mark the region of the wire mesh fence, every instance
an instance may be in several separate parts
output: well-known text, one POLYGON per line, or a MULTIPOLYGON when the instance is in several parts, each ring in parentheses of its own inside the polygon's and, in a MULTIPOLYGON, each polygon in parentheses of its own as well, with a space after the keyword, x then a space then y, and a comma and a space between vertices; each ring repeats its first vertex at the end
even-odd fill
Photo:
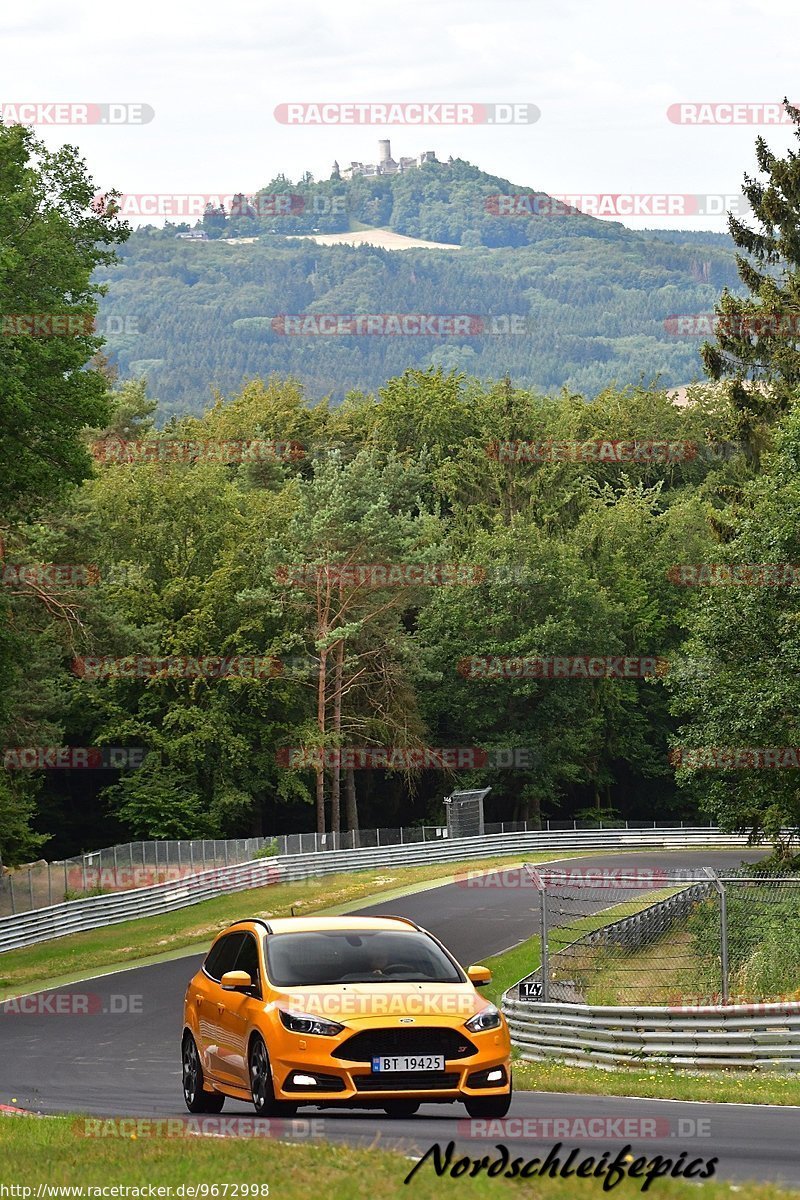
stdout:
MULTIPOLYGON (((322 834, 311 832, 241 839, 169 840, 131 842, 48 863, 44 861, 13 871, 0 870, 0 917, 30 911, 80 897, 140 888, 179 879, 201 871, 241 863, 263 855, 291 855, 435 841, 449 836, 446 825, 357 830, 322 834)), ((634 829, 677 828, 676 821, 599 821, 557 820, 485 823, 484 834, 614 828, 634 829)))
POLYGON ((527 865, 527 876, 538 893, 539 930, 547 931, 541 942, 541 966, 519 985, 519 999, 600 1005, 662 1005, 675 1009, 722 1004, 753 1004, 800 1000, 800 878, 746 867, 720 874, 711 869, 663 871, 642 869, 623 871, 577 867, 546 871, 527 865))

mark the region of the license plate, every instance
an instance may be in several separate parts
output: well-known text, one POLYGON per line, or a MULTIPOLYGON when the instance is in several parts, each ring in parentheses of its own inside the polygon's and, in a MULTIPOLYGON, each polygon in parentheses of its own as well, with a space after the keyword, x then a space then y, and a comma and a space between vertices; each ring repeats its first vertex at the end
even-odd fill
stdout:
POLYGON ((418 1056, 376 1056, 372 1058, 372 1073, 414 1072, 443 1071, 445 1067, 445 1056, 427 1055, 418 1056))

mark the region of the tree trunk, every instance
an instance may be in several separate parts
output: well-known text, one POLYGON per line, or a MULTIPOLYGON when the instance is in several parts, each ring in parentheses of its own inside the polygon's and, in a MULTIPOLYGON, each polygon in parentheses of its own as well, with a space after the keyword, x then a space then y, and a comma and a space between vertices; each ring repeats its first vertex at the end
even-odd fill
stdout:
POLYGON ((317 834, 324 834, 326 830, 325 816, 324 757, 324 736, 326 728, 326 711, 327 649, 322 649, 320 653, 320 661, 317 704, 317 715, 320 738, 321 759, 316 771, 316 804, 317 834))
POLYGON ((331 769, 331 830, 338 835, 341 829, 340 810, 340 782, 341 776, 338 751, 342 720, 342 695, 344 648, 344 639, 337 644, 334 668, 334 694, 333 727, 335 738, 335 747, 334 760, 331 769))
POLYGON ((345 773, 346 820, 349 829, 354 836, 354 848, 356 843, 359 827, 359 823, 354 769, 348 766, 345 773))

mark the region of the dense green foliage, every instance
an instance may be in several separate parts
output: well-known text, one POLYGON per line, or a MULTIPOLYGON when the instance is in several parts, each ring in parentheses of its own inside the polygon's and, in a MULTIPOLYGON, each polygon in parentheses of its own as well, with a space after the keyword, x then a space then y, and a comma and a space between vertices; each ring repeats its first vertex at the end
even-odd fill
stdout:
MULTIPOLYGON (((667 757, 672 721, 662 680, 468 679, 458 665, 473 655, 672 655, 693 597, 669 581, 669 566, 714 544, 713 511, 746 469, 741 455, 720 461, 703 449, 728 440, 730 415, 724 400, 707 400, 682 411, 653 391, 607 392, 590 405, 568 393, 553 401, 502 384, 487 388, 439 370, 395 378, 376 398, 353 396, 343 407, 309 406, 293 382, 251 383, 237 398, 169 427, 162 437, 199 441, 250 438, 293 440, 310 449, 306 456, 274 463, 144 462, 103 464, 41 537, 19 531, 27 554, 97 564, 101 581, 72 599, 82 607, 78 646, 65 643, 54 671, 51 635, 32 655, 28 672, 48 675, 54 707, 44 712, 38 695, 18 695, 15 728, 27 730, 27 741, 144 746, 149 753, 141 770, 120 775, 99 802, 114 818, 103 830, 149 836, 266 832, 307 825, 315 790, 313 770, 288 770, 278 762, 281 747, 344 745, 526 747, 534 752, 525 769, 413 774, 354 771, 358 818, 363 825, 410 823, 435 813, 446 790, 457 784, 491 783, 491 812, 499 818, 570 815, 580 808, 615 808, 635 818, 691 813, 676 791, 667 757), (77 678, 70 671, 74 653, 86 655, 268 655, 311 663, 327 655, 330 686, 324 729, 317 720, 316 670, 295 667, 273 678, 217 680, 77 678), (474 585, 348 588, 325 607, 314 589, 281 581, 281 564, 334 563, 474 563, 486 577, 474 585), (674 463, 505 463, 488 453, 492 441, 522 435, 539 440, 651 437, 699 445, 697 457, 674 463), (343 700, 336 724, 330 699, 339 649, 343 700), (32 737, 56 712, 60 736, 32 737)), ((90 771, 81 779, 82 803, 76 803, 75 783, 50 775, 41 793, 42 815, 64 840, 86 836, 84 804, 109 779, 90 771)), ((143 387, 127 383, 115 395, 129 435, 153 438, 143 387)))
POLYGON ((611 384, 622 386, 658 379, 662 386, 680 386, 701 374, 697 351, 703 336, 678 335, 666 319, 677 314, 710 314, 721 289, 738 285, 730 238, 685 235, 677 242, 583 215, 493 216, 484 211, 488 196, 526 192, 522 187, 488 176, 466 163, 428 164, 405 175, 311 185, 275 180, 264 190, 270 197, 286 191, 304 198, 307 212, 338 194, 354 210, 333 218, 309 216, 235 217, 208 231, 215 236, 260 236, 257 244, 176 241, 175 227, 138 229, 125 249, 121 266, 97 275, 111 285, 103 307, 110 353, 123 375, 146 375, 165 415, 202 411, 215 385, 225 392, 237 390, 247 378, 277 374, 299 378, 310 395, 341 399, 351 389, 374 390, 409 367, 444 366, 488 381, 510 375, 517 385, 556 394, 563 386, 592 396, 611 384), (439 336, 284 335, 272 327, 275 315, 304 313, 339 314, 438 313, 525 318, 524 332, 439 336), (382 226, 425 239, 464 244, 459 251, 416 249, 400 253, 367 246, 325 246, 288 240, 285 234, 346 227, 382 226))

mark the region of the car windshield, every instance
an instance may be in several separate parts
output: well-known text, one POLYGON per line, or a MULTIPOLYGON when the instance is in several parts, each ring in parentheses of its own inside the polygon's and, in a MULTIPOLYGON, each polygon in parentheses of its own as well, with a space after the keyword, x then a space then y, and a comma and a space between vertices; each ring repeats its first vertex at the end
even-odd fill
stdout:
POLYGON ((421 932, 384 930, 335 930, 276 934, 266 937, 266 953, 269 978, 274 985, 283 987, 339 984, 361 982, 416 982, 461 983, 464 977, 456 965, 431 938, 421 932))

